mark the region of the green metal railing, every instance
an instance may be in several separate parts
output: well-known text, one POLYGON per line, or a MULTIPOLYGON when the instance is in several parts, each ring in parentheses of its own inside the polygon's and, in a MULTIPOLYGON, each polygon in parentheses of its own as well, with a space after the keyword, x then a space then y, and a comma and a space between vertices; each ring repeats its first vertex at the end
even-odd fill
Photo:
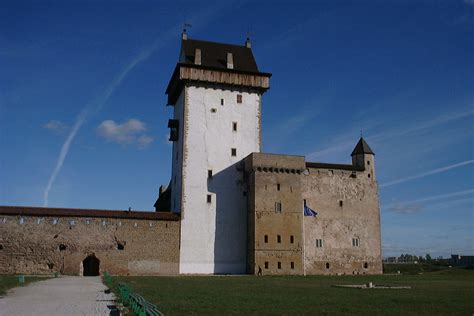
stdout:
MULTIPOLYGON (((124 305, 129 307, 136 315, 141 316, 163 316, 164 314, 160 312, 157 306, 149 302, 141 296, 135 293, 133 293, 127 285, 123 283, 118 283, 118 291, 121 299, 124 305)), ((111 287, 113 286, 114 281, 112 277, 106 272, 103 273, 105 283, 111 287)))

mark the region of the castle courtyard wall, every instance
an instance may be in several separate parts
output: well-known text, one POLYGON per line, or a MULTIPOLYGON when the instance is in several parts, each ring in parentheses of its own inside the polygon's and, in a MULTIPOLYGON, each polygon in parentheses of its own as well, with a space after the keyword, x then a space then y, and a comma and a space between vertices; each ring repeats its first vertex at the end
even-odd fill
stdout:
POLYGON ((100 273, 106 271, 112 274, 123 275, 171 275, 179 273, 179 219, 164 220, 153 214, 127 214, 129 218, 81 216, 41 215, 24 214, 29 209, 13 214, 5 214, 0 206, 0 274, 48 274, 56 272, 71 275, 82 275, 83 271, 82 261, 90 255, 94 255, 100 262, 100 273))

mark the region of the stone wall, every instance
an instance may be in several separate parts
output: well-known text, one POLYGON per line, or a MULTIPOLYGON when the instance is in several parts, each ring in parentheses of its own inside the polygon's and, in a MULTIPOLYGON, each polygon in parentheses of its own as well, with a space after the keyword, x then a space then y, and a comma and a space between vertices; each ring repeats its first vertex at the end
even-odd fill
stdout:
POLYGON ((248 272, 254 274, 258 273, 259 266, 264 274, 375 274, 382 273, 379 202, 378 197, 378 186, 374 176, 374 163, 373 155, 364 159, 371 162, 370 167, 366 166, 308 163, 300 156, 294 156, 253 153, 244 160, 249 193, 248 214, 248 272), (302 215, 304 203, 319 214, 315 217, 302 215), (281 203, 281 213, 276 207, 275 203, 281 203), (293 235, 293 244, 289 241, 293 235), (281 241, 276 240, 280 235, 281 241))
POLYGON ((302 176, 303 197, 309 207, 319 214, 315 217, 305 216, 304 220, 305 242, 305 265, 307 274, 377 274, 382 273, 379 202, 378 197, 378 185, 373 177, 369 178, 368 171, 352 171, 348 170, 308 168, 302 176))
POLYGON ((300 174, 304 164, 304 157, 254 153, 250 156, 245 161, 250 193, 249 197, 248 220, 248 252, 253 255, 248 257, 248 265, 249 273, 258 274, 260 269, 263 274, 303 274, 303 246, 304 242, 302 233, 303 215, 301 211, 301 187, 300 174))
MULTIPOLYGON (((83 260, 91 254, 100 260, 100 273, 106 271, 112 274, 123 275, 167 275, 179 273, 179 219, 164 220, 152 213, 145 216, 136 212, 128 213, 128 218, 85 216, 67 216, 56 214, 49 214, 48 209, 44 210, 43 214, 28 214, 27 208, 20 212, 3 212, 0 206, 0 274, 47 274, 56 272, 72 275, 83 275, 83 260)), ((87 211, 81 215, 87 215, 87 211)))

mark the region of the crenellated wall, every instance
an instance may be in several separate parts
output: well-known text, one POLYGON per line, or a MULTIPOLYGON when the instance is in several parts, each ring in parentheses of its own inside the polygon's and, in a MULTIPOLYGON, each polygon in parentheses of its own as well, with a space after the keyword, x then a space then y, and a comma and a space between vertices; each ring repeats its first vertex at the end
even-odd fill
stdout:
MULTIPOLYGON (((60 212, 50 209, 34 208, 36 214, 31 214, 31 208, 14 208, 17 212, 11 211, 12 207, 0 207, 0 274, 47 274, 56 272, 72 275, 83 275, 83 260, 90 255, 95 256, 100 262, 99 271, 122 275, 171 275, 179 273, 179 218, 172 218, 172 214, 166 215, 167 219, 162 219, 154 213, 142 214, 122 212, 127 216, 133 218, 121 218, 110 216, 87 216, 88 211, 83 212, 82 216, 64 215, 64 211, 60 212)), ((75 214, 82 214, 75 210, 75 214)))

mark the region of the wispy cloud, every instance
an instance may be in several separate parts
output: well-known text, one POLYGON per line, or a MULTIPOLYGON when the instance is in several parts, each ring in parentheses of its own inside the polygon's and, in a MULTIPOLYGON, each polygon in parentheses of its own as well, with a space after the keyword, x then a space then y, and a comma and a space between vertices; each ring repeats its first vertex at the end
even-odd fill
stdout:
MULTIPOLYGON (((417 121, 410 125, 403 125, 390 129, 382 133, 374 134, 368 137, 364 137, 370 144, 384 143, 394 138, 399 138, 406 135, 414 134, 445 124, 474 115, 474 110, 470 109, 464 109, 443 114, 424 121, 417 121)), ((339 141, 333 141, 336 145, 332 146, 305 154, 310 159, 315 159, 324 158, 337 153, 345 153, 349 152, 355 144, 356 140, 354 136, 355 132, 348 133, 346 132, 338 137, 339 141)), ((361 126, 365 126, 365 132, 369 129, 365 124, 361 124, 361 126)), ((385 122, 385 126, 390 122, 385 122)))
MULTIPOLYGON (((427 202, 433 202, 472 194, 474 193, 474 189, 465 190, 444 194, 435 195, 419 199, 401 202, 397 202, 386 205, 385 204, 382 208, 390 210, 397 213, 408 214, 418 212, 424 209, 427 202)), ((468 198, 464 198, 453 200, 448 201, 445 203, 455 203, 468 201, 473 199, 470 197, 468 198)))
POLYGON ((99 124, 97 131, 99 135, 108 141, 123 145, 132 144, 136 144, 140 148, 144 148, 153 142, 153 138, 147 135, 143 134, 147 129, 146 124, 138 119, 131 119, 121 124, 117 123, 112 120, 106 120, 99 124))
POLYGON ((381 188, 391 186, 397 184, 406 182, 436 174, 444 172, 461 167, 474 163, 474 160, 469 160, 465 161, 439 168, 434 169, 420 174, 391 181, 380 185, 381 188))
POLYGON ((43 126, 44 129, 47 129, 55 132, 60 133, 64 132, 68 127, 67 125, 59 121, 55 120, 50 120, 49 122, 44 125, 43 126))
MULTIPOLYGON (((164 32, 161 38, 157 40, 148 48, 144 50, 132 59, 112 81, 101 95, 93 101, 86 105, 82 110, 78 116, 75 123, 61 149, 54 169, 45 188, 43 197, 44 201, 43 205, 47 207, 49 200, 49 193, 53 184, 63 165, 71 144, 79 130, 86 120, 89 115, 99 112, 104 106, 110 97, 115 91, 131 71, 140 63, 146 60, 156 51, 161 48, 170 40, 176 37, 182 26, 181 22, 172 28, 164 32)), ((200 26, 204 24, 210 19, 218 15, 229 3, 219 6, 215 6, 210 9, 206 9, 198 13, 189 19, 191 21, 195 20, 200 22, 200 26)), ((149 139, 141 139, 144 143, 149 142, 149 139)))

